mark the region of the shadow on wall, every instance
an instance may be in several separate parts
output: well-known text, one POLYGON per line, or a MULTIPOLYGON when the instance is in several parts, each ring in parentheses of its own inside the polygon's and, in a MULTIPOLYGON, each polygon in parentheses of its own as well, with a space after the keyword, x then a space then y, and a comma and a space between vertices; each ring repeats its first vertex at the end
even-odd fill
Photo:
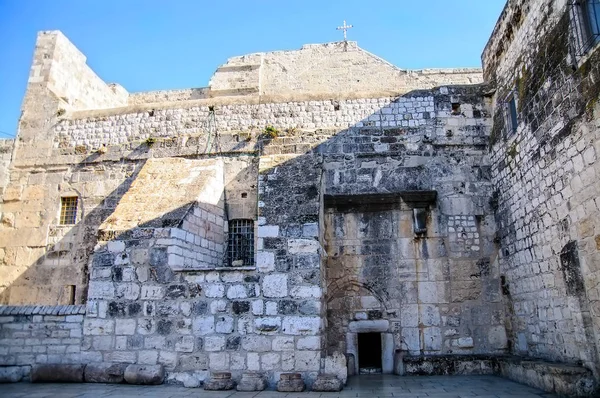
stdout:
MULTIPOLYGON (((59 209, 40 209, 42 215, 53 220, 53 224, 47 227, 40 226, 40 229, 47 229, 46 246, 30 247, 12 247, 8 245, 4 249, 5 256, 4 263, 15 264, 24 259, 33 257, 29 266, 12 268, 3 280, 4 287, 0 287, 0 304, 22 305, 41 304, 47 305, 60 304, 83 304, 86 300, 89 275, 87 264, 97 242, 99 225, 113 212, 122 196, 126 193, 145 161, 123 161, 105 168, 102 164, 94 162, 98 155, 92 154, 82 162, 74 166, 65 172, 47 173, 46 178, 59 180, 55 203, 60 203, 60 197, 77 197, 77 206, 76 225, 60 225, 59 216, 59 209), (92 185, 94 180, 104 177, 114 183, 116 174, 121 177, 116 188, 106 194, 96 194, 72 187, 75 185, 86 186, 79 181, 89 181, 92 185), (56 210, 56 217, 49 215, 56 210)), ((15 227, 14 222, 9 222, 4 217, 3 228, 15 227)))
MULTIPOLYGON (((493 224, 489 202, 491 187, 484 159, 489 127, 479 86, 410 92, 399 98, 377 101, 377 109, 364 116, 362 121, 346 129, 306 131, 290 129, 231 146, 247 157, 252 148, 261 156, 258 175, 244 167, 224 185, 226 216, 224 220, 252 215, 251 210, 239 210, 241 205, 229 206, 244 195, 259 207, 257 234, 256 268, 223 273, 207 272, 219 265, 207 266, 206 256, 214 258, 217 242, 203 246, 202 230, 193 225, 183 226, 188 214, 207 219, 210 214, 195 211, 202 205, 191 201, 134 228, 102 233, 98 243, 98 228, 118 207, 148 161, 140 158, 145 153, 158 163, 164 148, 160 140, 151 149, 138 146, 136 155, 113 162, 90 158, 75 167, 70 178, 89 178, 90 183, 99 184, 103 176, 121 172, 118 187, 106 195, 79 193, 83 209, 94 208, 62 236, 3 292, 3 302, 7 302, 11 290, 46 284, 49 279, 76 286, 75 294, 54 292, 57 303, 84 303, 88 298, 88 318, 102 320, 110 333, 127 335, 122 361, 137 362, 137 349, 151 346, 176 356, 176 346, 186 345, 185 352, 212 350, 201 336, 214 333, 225 336, 223 350, 232 360, 250 332, 262 335, 290 332, 293 327, 280 317, 324 317, 328 274, 322 260, 322 195, 395 194, 406 191, 438 191, 437 211, 451 217, 473 214, 473 227, 482 235, 480 244, 447 234, 440 240, 436 259, 449 256, 461 262, 463 275, 436 274, 431 268, 428 283, 441 283, 443 295, 436 303, 451 302, 456 318, 484 305, 493 310, 482 311, 477 323, 502 328, 498 270, 480 272, 481 259, 494 264, 496 249, 492 242, 493 224), (115 329, 115 321, 134 326, 126 331, 115 329), (459 98, 464 112, 457 111, 455 98, 459 98), (50 260, 56 260, 54 269, 48 266, 50 260), (262 307, 264 298, 272 307, 262 307), (90 293, 85 293, 89 277, 90 293)), ((171 371, 223 368, 223 358, 183 354, 176 360, 163 354, 159 360, 171 371)), ((117 342, 113 341, 109 347, 84 347, 84 351, 94 351, 86 360, 112 362, 117 342)), ((439 330, 440 315, 433 302, 425 306, 433 320, 425 328, 439 330)), ((223 158, 241 156, 225 148, 223 154, 186 156, 187 160, 223 158)), ((388 297, 388 282, 370 289, 381 297, 388 297)), ((420 275, 400 286, 418 290, 420 275)), ((331 106, 342 112, 345 104, 337 102, 331 106)), ((93 327, 88 324, 87 335, 94 335, 93 327)), ((336 300, 345 294, 336 290, 336 300)), ((163 144, 172 148, 174 139, 163 144)), ((391 304, 400 311, 399 301, 391 304)), ((503 349, 500 340, 494 349, 503 349)), ((318 324, 313 334, 321 334, 318 324)), ((438 227, 447 231, 447 223, 438 227)))

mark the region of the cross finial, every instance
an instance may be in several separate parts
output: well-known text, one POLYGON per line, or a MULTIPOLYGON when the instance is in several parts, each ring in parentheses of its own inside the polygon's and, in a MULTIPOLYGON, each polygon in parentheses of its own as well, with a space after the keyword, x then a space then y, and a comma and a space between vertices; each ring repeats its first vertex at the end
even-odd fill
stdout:
POLYGON ((344 19, 343 24, 343 26, 337 27, 336 30, 343 30, 344 37, 344 41, 347 41, 347 30, 354 27, 352 26, 354 25, 346 25, 346 21, 344 19))

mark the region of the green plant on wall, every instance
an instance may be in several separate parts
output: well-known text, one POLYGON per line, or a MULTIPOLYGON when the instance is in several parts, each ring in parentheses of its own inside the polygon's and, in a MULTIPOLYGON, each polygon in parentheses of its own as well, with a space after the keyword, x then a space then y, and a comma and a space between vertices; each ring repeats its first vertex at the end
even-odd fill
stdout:
POLYGON ((510 160, 514 160, 517 155, 518 155, 518 151, 516 142, 513 142, 510 146, 507 152, 508 156, 512 159, 510 160))
POLYGON ((271 125, 267 125, 269 126, 266 126, 262 133, 263 137, 266 138, 273 139, 278 137, 280 133, 280 131, 273 126, 271 125))
POLYGON ((148 137, 145 141, 145 143, 148 147, 152 147, 157 141, 157 139, 152 137, 148 137))

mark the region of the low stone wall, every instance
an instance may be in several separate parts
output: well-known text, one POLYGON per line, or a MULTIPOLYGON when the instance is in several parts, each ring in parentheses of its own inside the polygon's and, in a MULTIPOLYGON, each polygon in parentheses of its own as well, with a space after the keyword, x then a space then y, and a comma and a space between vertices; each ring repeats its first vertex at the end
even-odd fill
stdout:
POLYGON ((600 392, 599 387, 590 371, 582 367, 569 365, 560 363, 553 363, 540 360, 527 360, 515 357, 501 359, 500 363, 500 375, 511 380, 563 396, 574 397, 597 397, 600 392))
POLYGON ((583 367, 561 363, 550 362, 538 359, 531 359, 515 356, 471 355, 441 355, 439 356, 407 356, 401 358, 397 356, 395 369, 396 373, 403 375, 496 375, 552 393, 562 396, 575 397, 596 397, 600 391, 591 371, 583 367))
POLYGON ((24 377, 29 376, 29 366, 36 364, 54 363, 59 364, 73 364, 85 362, 85 358, 81 358, 82 334, 82 328, 85 311, 85 305, 67 305, 63 306, 0 306, 0 377, 5 367, 27 367, 21 370, 24 377))

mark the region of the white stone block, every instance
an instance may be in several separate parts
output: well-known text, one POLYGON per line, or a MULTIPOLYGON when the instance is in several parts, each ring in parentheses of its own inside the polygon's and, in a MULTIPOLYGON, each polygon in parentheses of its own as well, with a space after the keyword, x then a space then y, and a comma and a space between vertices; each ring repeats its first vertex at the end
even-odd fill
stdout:
POLYGON ((255 300, 251 302, 252 310, 252 314, 255 315, 263 315, 264 311, 264 304, 263 300, 255 300))
POLYGON ((286 297, 288 293, 287 282, 287 278, 288 278, 286 274, 271 274, 267 275, 263 278, 262 289, 264 297, 286 297))
POLYGON ((287 351, 294 350, 294 338, 290 336, 291 337, 283 336, 278 336, 273 339, 272 346, 272 350, 275 351, 287 351))
POLYGON ((403 344, 403 348, 408 349, 412 354, 419 353, 420 349, 420 340, 419 333, 421 331, 417 328, 413 328, 403 327, 401 331, 402 338, 403 344))
POLYGON ((439 326, 441 321, 439 310, 438 306, 432 305, 423 304, 419 307, 420 317, 420 323, 424 326, 439 326))
POLYGON ((205 296, 209 298, 220 298, 224 296, 224 286, 223 284, 213 283, 209 283, 204 286, 204 288, 205 296))
POLYGON ((299 350, 319 350, 321 347, 321 340, 319 336, 305 336, 307 337, 302 337, 297 339, 296 345, 296 349, 299 350))
POLYGON ((247 356, 247 366, 248 370, 253 371, 259 371, 260 369, 260 358, 259 354, 254 352, 250 352, 247 356))
POLYGON ((201 335, 206 335, 214 333, 215 327, 215 323, 214 316, 207 316, 205 317, 198 317, 193 320, 192 327, 194 334, 201 335))
POLYGON ((83 325, 83 335, 110 335, 114 334, 114 329, 115 325, 114 320, 96 319, 85 319, 83 325))
POLYGON ((508 343, 507 340, 506 329, 502 326, 496 326, 491 328, 488 332, 488 341, 491 347, 498 349, 502 349, 506 348, 508 343))
POLYGON ((266 303, 266 315, 277 315, 278 312, 277 307, 277 302, 274 302, 270 301, 266 303))
POLYGON ((211 370, 220 371, 224 371, 229 370, 229 354, 224 352, 214 352, 209 354, 209 361, 211 370))
POLYGON ((141 295, 141 299, 148 300, 154 300, 163 299, 164 297, 164 287, 162 286, 150 285, 144 285, 142 286, 141 295))
POLYGON ((90 281, 88 292, 88 299, 115 299, 115 288, 113 282, 90 281))
POLYGON ((313 237, 317 237, 319 236, 319 232, 318 223, 307 223, 302 226, 302 236, 311 238, 313 237))
POLYGON ((322 291, 320 287, 316 286, 295 286, 290 289, 290 295, 295 298, 320 298, 322 291))
POLYGON ((158 351, 154 350, 140 350, 138 353, 138 364, 147 365, 153 365, 157 364, 158 358, 158 351))
POLYGON ((257 267, 260 272, 272 272, 275 268, 275 257, 273 252, 261 251, 257 251, 257 267))
POLYGON ((295 354, 295 371, 318 371, 320 367, 320 351, 300 351, 295 354))
POLYGON ((313 239, 288 239, 288 251, 290 254, 307 253, 319 253, 320 244, 317 240, 313 239))
POLYGON ((272 353, 265 353, 260 355, 260 359, 261 369, 263 371, 267 371, 274 370, 280 367, 280 354, 271 352, 272 353))
POLYGON ((418 289, 418 298, 419 302, 424 303, 438 303, 438 292, 437 288, 438 286, 436 282, 419 282, 417 287, 418 289))
POLYGON ((115 332, 116 335, 131 335, 135 334, 136 326, 136 320, 134 319, 117 319, 116 321, 115 332))
POLYGON ((441 350, 442 346, 442 338, 440 328, 436 327, 428 327, 423 329, 423 339, 424 349, 430 351, 437 351, 441 350))
POLYGON ((279 226, 275 225, 261 225, 263 226, 258 226, 258 238, 274 237, 278 237, 279 235, 279 226))
POLYGON ((350 331, 356 333, 382 332, 388 331, 389 327, 389 321, 385 320, 365 320, 363 321, 354 321, 349 323, 348 326, 350 331))
POLYGON ((234 328, 234 321, 233 317, 229 316, 218 316, 217 319, 215 330, 217 333, 221 333, 228 334, 232 333, 234 328))
POLYGON ((272 338, 268 336, 250 335, 242 337, 241 345, 243 350, 255 352, 266 352, 271 350, 272 346, 272 338))
POLYGON ((473 343, 473 338, 471 337, 462 337, 464 338, 459 338, 457 341, 457 346, 461 348, 471 348, 474 346, 473 343))
POLYGON ((125 249, 125 243, 122 241, 109 241, 107 245, 109 252, 118 253, 122 253, 125 249))
POLYGON ((318 317, 309 317, 289 316, 283 318, 282 325, 282 333, 290 335, 314 335, 319 333, 321 325, 321 319, 318 317))
POLYGON ((175 344, 175 350, 179 352, 185 352, 189 353, 193 352, 194 348, 194 340, 195 340, 194 336, 181 336, 177 341, 175 344))
POLYGON ((216 314, 221 312, 225 312, 227 308, 227 301, 225 300, 213 300, 210 304, 210 311, 212 314, 216 314))
POLYGON ((230 286, 227 290, 227 298, 231 299, 235 299, 246 298, 247 296, 247 290, 245 286, 243 285, 232 285, 234 286, 230 286))
POLYGON ((207 351, 212 352, 224 350, 225 346, 225 338, 221 336, 208 336, 204 338, 204 350, 207 351))

